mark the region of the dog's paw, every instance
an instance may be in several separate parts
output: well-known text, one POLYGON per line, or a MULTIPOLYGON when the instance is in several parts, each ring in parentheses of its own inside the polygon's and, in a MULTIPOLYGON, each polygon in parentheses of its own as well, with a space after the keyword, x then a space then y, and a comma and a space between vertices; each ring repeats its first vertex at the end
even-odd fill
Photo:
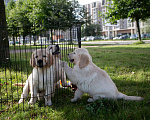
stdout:
POLYGON ((86 101, 89 102, 94 102, 94 99, 92 98, 90 98, 86 101))
POLYGON ((64 61, 61 62, 61 67, 64 67, 68 65, 68 63, 64 61))
POLYGON ((27 103, 30 104, 35 104, 36 101, 35 100, 31 100, 27 103))
POLYGON ((18 103, 19 104, 23 102, 23 98, 21 98, 18 103))
POLYGON ((45 106, 51 106, 52 104, 51 100, 50 102, 45 102, 45 106))
POLYGON ((70 100, 72 101, 70 102, 76 102, 78 100, 74 98, 70 100))
POLYGON ((45 106, 51 106, 52 104, 52 102, 48 103, 45 103, 45 106))

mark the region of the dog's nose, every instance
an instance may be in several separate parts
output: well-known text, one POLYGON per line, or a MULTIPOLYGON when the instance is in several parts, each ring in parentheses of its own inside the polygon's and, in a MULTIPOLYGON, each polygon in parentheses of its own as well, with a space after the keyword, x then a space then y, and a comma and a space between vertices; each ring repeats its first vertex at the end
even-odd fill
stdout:
POLYGON ((37 62, 37 66, 39 67, 43 67, 43 60, 39 59, 37 62))
POLYGON ((68 55, 69 57, 69 52, 68 55))
POLYGON ((39 64, 44 62, 42 61, 44 60, 39 59, 41 60, 38 60, 38 62, 39 64))

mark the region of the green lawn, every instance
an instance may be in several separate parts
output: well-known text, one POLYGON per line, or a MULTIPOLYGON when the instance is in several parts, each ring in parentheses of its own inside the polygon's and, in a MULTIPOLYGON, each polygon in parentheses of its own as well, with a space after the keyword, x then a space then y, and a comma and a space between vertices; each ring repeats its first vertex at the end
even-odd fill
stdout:
MULTIPOLYGON (((52 100, 53 104, 51 107, 45 106, 43 102, 38 102, 34 105, 29 105, 26 103, 30 100, 28 98, 24 104, 17 105, 17 103, 22 91, 22 88, 18 87, 12 86, 13 83, 24 81, 28 78, 26 76, 30 74, 32 69, 29 64, 29 60, 32 53, 22 53, 20 58, 20 54, 16 54, 16 57, 14 57, 14 54, 11 54, 11 68, 7 67, 0 69, 0 84, 3 84, 3 86, 0 86, 0 92, 1 96, 0 99, 1 103, 0 110, 6 110, 0 112, 1 114, 0 118, 2 119, 39 119, 37 120, 45 119, 68 120, 148 120, 150 113, 150 52, 150 44, 140 44, 138 45, 125 45, 105 46, 93 47, 87 48, 91 55, 94 63, 102 69, 108 72, 108 73, 117 86, 120 92, 130 95, 143 96, 145 100, 141 101, 109 100, 105 99, 97 101, 93 103, 87 103, 88 95, 86 94, 83 95, 82 99, 74 103, 71 103, 70 100, 73 96, 74 92, 69 89, 61 89, 57 90, 55 96, 52 100)), ((67 61, 66 56, 62 59, 67 61)), ((71 51, 67 50, 65 54, 71 51)))

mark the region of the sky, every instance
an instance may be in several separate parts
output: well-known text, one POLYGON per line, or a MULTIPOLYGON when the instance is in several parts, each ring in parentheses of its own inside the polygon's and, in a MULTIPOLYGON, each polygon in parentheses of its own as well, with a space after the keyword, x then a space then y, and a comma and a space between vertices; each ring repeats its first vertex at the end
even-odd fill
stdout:
POLYGON ((99 1, 97 0, 78 0, 81 5, 84 5, 92 2, 99 1))

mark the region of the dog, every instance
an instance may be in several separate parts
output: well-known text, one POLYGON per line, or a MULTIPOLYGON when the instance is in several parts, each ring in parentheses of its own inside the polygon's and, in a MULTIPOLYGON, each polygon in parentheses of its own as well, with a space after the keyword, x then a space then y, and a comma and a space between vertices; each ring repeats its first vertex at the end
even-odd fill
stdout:
POLYGON ((54 57, 56 62, 55 63, 55 69, 56 73, 55 71, 56 76, 55 79, 55 83, 57 83, 57 88, 60 88, 60 81, 59 81, 60 79, 63 87, 68 87, 68 85, 66 79, 66 75, 64 70, 61 66, 61 57, 62 59, 60 52, 59 51, 59 47, 57 44, 55 48, 53 44, 53 47, 52 44, 50 47, 49 45, 46 49, 46 51, 50 53, 52 48, 56 49, 54 51, 56 52, 52 52, 52 54, 54 57))
POLYGON ((37 96, 39 100, 43 100, 43 95, 45 98, 45 105, 51 106, 52 104, 51 97, 53 97, 55 92, 55 88, 57 83, 62 76, 61 74, 64 73, 63 79, 62 81, 63 84, 67 85, 66 78, 64 71, 61 70, 61 67, 60 62, 61 64, 60 57, 59 46, 57 45, 52 45, 45 49, 38 49, 33 52, 30 60, 30 64, 33 68, 32 72, 29 76, 24 85, 23 92, 19 101, 19 104, 23 102, 23 101, 28 95, 30 90, 31 96, 31 98, 28 104, 33 104, 36 102, 37 98, 37 96))
POLYGON ((73 68, 73 69, 68 66, 67 62, 62 62, 62 64, 61 64, 65 71, 65 72, 72 83, 76 84, 77 86, 77 90, 75 91, 74 98, 70 100, 72 101, 70 102, 74 102, 81 98, 84 93, 88 93, 93 98, 90 98, 86 101, 91 102, 93 102, 98 99, 102 98, 115 99, 134 100, 143 100, 143 98, 142 97, 134 96, 128 96, 118 91, 118 90, 115 84, 107 73, 103 70, 98 67, 92 62, 92 58, 87 49, 83 48, 78 48, 73 52, 68 54, 68 57, 70 62, 75 64, 73 68))

